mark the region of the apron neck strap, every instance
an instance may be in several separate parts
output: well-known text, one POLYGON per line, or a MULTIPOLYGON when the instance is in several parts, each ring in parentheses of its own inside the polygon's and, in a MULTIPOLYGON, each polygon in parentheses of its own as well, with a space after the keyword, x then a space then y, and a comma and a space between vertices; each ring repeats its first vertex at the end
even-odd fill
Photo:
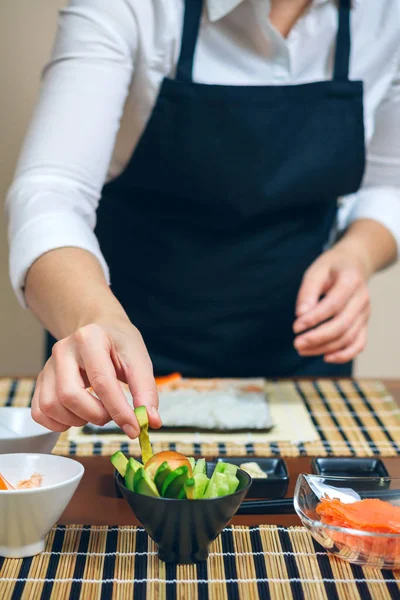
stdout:
POLYGON ((184 19, 180 54, 177 66, 176 79, 187 81, 193 81, 193 65, 195 49, 199 31, 202 13, 203 1, 201 0, 185 0, 184 13, 184 19))
MULTIPOLYGON (((177 66, 176 79, 187 81, 193 81, 193 65, 195 49, 199 31, 202 13, 203 0, 185 0, 184 13, 184 18, 180 54, 177 66)), ((351 0, 339 0, 338 21, 338 31, 337 33, 333 79, 342 81, 348 79, 351 42, 350 25, 350 8, 351 0)))
POLYGON ((343 81, 348 79, 351 43, 350 20, 350 10, 351 0, 339 0, 338 21, 338 31, 337 33, 333 79, 343 81))

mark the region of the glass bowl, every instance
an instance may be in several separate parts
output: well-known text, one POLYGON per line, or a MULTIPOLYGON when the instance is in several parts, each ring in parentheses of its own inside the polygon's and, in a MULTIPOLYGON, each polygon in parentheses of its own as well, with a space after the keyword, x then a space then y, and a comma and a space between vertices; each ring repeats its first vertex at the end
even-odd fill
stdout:
POLYGON ((302 474, 298 478, 296 485, 294 497, 294 506, 297 514, 316 541, 328 551, 338 557, 351 563, 362 566, 375 567, 382 569, 400 569, 400 534, 388 533, 379 533, 330 525, 323 522, 316 511, 317 506, 327 491, 330 498, 338 498, 345 502, 351 495, 357 499, 357 494, 361 499, 372 498, 378 498, 400 508, 400 480, 388 477, 350 477, 322 476, 302 474))

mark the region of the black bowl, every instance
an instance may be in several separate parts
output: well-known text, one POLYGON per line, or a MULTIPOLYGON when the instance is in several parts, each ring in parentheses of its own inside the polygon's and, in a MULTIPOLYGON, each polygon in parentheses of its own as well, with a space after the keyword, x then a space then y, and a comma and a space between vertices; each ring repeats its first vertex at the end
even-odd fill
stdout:
POLYGON ((168 563, 189 564, 207 560, 211 542, 218 536, 234 515, 250 489, 251 483, 251 477, 239 468, 237 475, 239 482, 239 488, 235 493, 219 498, 191 500, 179 500, 146 496, 130 491, 125 487, 123 479, 118 474, 117 481, 122 494, 127 501, 135 515, 149 535, 158 546, 158 555, 161 560, 168 563))

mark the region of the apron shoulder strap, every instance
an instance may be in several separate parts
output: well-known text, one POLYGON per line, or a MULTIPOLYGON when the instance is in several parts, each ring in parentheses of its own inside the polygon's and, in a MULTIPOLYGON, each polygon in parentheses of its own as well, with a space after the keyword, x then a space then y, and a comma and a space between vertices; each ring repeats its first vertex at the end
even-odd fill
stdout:
POLYGON ((201 0, 185 0, 184 13, 184 19, 180 54, 177 66, 176 79, 180 80, 189 81, 193 81, 193 65, 195 49, 199 31, 202 13, 203 1, 201 0))
POLYGON ((343 81, 348 80, 349 72, 349 67, 351 44, 350 19, 350 10, 351 0, 340 0, 338 15, 338 31, 337 33, 333 79, 337 81, 343 81))

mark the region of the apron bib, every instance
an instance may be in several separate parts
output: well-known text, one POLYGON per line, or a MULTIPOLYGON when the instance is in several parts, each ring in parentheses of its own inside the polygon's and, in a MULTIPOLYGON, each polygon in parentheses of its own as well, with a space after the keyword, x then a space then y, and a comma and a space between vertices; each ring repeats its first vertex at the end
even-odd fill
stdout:
POLYGON ((194 53, 201 19, 202 1, 186 0, 181 50, 175 79, 164 78, 152 115, 124 173, 104 187, 98 212, 97 235, 111 271, 112 289, 143 336, 157 375, 178 371, 187 376, 207 377, 298 376, 350 376, 351 365, 326 365, 321 358, 301 358, 293 347, 292 327, 295 316, 295 302, 305 270, 321 253, 336 219, 338 197, 358 191, 365 164, 362 81, 348 81, 350 46, 350 0, 341 0, 333 80, 290 86, 232 86, 199 84, 192 79, 194 53))

